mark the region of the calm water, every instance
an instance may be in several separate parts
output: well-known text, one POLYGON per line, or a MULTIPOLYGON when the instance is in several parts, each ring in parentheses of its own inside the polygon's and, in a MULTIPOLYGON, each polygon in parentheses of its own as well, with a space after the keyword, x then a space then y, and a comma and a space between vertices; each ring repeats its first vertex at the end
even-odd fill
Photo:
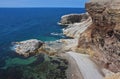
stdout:
POLYGON ((10 49, 12 45, 11 44, 12 42, 25 40, 34 38, 35 39, 39 39, 43 41, 50 41, 60 39, 65 37, 59 33, 62 33, 61 29, 63 28, 56 24, 59 21, 61 16, 66 14, 75 13, 82 13, 86 11, 84 9, 74 8, 23 8, 0 8, 0 59, 4 59, 9 56, 9 57, 14 55, 14 52, 10 49), (54 35, 54 33, 56 33, 59 35, 54 35))

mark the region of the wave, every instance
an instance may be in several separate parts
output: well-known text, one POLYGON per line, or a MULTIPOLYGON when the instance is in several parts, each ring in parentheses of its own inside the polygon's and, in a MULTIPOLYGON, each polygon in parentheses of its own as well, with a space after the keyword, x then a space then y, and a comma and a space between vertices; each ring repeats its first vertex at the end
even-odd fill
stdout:
POLYGON ((56 36, 63 36, 63 33, 58 33, 54 32, 52 33, 51 34, 51 35, 56 36))
POLYGON ((53 36, 59 36, 60 37, 65 38, 65 35, 62 33, 60 33, 54 32, 50 34, 53 36))
POLYGON ((12 46, 9 48, 13 51, 17 50, 16 49, 19 45, 16 44, 12 46))

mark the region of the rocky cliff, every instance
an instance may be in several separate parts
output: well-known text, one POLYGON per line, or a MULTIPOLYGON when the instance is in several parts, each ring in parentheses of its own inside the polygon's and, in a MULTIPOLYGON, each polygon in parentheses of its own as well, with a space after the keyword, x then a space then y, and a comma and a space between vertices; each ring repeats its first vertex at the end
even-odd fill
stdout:
POLYGON ((68 26, 70 24, 79 23, 84 21, 88 18, 88 14, 68 14, 70 15, 66 15, 62 16, 60 22, 58 23, 59 25, 68 26))
POLYGON ((110 1, 112 0, 103 1, 91 0, 90 2, 86 3, 86 9, 92 19, 92 23, 87 29, 87 30, 82 33, 80 38, 79 39, 78 47, 79 51, 82 51, 91 55, 95 59, 96 63, 97 63, 102 66, 114 72, 120 72, 120 1, 118 0, 110 1))

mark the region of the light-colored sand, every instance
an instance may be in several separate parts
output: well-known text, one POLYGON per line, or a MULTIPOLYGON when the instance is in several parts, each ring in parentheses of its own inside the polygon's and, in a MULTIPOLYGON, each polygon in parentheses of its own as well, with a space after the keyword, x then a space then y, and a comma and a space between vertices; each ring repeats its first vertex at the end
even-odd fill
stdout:
POLYGON ((67 71, 66 75, 67 73, 67 79, 83 79, 82 75, 77 64, 73 58, 73 56, 72 58, 69 54, 65 53, 66 54, 61 54, 62 56, 63 57, 67 59, 69 63, 67 71))
POLYGON ((68 54, 76 61, 76 65, 78 65, 78 67, 83 77, 83 79, 103 79, 103 77, 102 72, 101 74, 98 68, 97 68, 93 61, 91 61, 88 55, 81 54, 73 52, 67 52, 67 54, 68 54))

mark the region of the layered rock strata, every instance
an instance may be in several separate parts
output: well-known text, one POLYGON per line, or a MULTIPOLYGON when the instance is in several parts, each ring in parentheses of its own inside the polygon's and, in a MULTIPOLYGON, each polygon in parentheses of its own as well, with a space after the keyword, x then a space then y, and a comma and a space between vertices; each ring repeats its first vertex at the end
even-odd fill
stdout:
POLYGON ((93 57, 97 63, 108 69, 109 69, 114 72, 120 72, 120 1, 116 0, 115 0, 111 2, 111 0, 103 1, 94 2, 94 0, 93 0, 90 2, 86 3, 86 9, 89 14, 90 15, 92 19, 92 23, 87 29, 84 33, 82 33, 81 37, 80 37, 78 46, 79 50, 83 50, 84 48, 84 52, 88 53, 93 56, 93 57))
POLYGON ((89 26, 92 24, 91 16, 90 18, 88 14, 88 18, 86 20, 79 23, 69 24, 68 27, 67 26, 64 30, 63 28, 63 34, 69 37, 75 38, 79 38, 81 33, 85 31, 88 27, 89 26))
POLYGON ((87 13, 85 14, 71 14, 62 16, 60 22, 58 23, 59 25, 68 26, 70 24, 78 23, 84 21, 88 18, 88 14, 87 13))

